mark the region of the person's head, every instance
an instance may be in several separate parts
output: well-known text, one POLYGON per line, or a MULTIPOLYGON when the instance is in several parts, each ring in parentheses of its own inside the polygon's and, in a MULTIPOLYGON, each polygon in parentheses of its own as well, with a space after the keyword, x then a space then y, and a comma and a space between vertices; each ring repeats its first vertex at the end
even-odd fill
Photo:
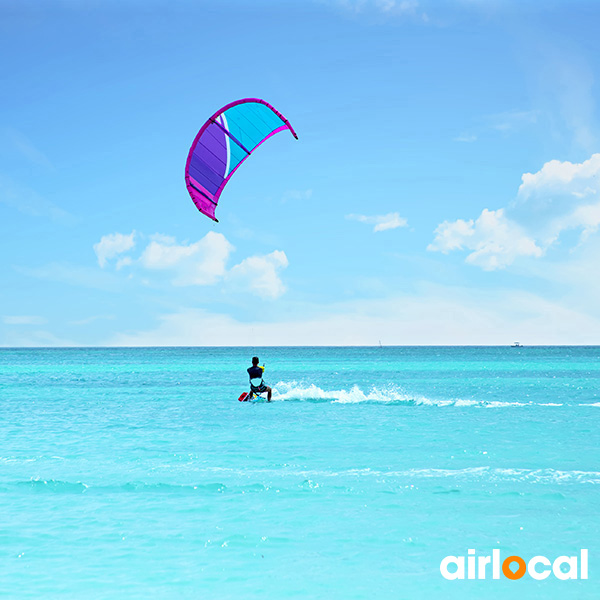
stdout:
POLYGON ((252 360, 252 364, 253 366, 257 366, 259 362, 259 358, 257 357, 253 357, 252 360))

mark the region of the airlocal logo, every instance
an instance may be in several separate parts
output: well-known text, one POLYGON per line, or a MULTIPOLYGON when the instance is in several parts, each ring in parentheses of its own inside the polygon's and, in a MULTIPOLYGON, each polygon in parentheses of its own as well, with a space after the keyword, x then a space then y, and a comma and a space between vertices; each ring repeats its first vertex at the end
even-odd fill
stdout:
POLYGON ((475 556, 475 550, 469 548, 466 560, 464 556, 447 556, 441 561, 440 570, 443 577, 449 580, 465 579, 465 562, 466 562, 466 579, 486 579, 490 571, 492 579, 500 579, 500 574, 511 580, 517 580, 523 577, 526 573, 535 580, 545 580, 552 573, 558 580, 579 579, 588 579, 588 549, 580 549, 580 556, 559 556, 552 562, 544 556, 533 556, 527 563, 521 556, 513 555, 508 557, 501 561, 499 548, 492 550, 492 556, 475 556))

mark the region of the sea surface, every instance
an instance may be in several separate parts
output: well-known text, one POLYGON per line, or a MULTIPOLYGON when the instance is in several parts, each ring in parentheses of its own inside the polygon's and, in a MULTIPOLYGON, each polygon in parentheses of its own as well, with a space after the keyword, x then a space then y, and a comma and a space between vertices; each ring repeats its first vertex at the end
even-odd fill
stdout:
POLYGON ((600 347, 406 347, 304 348, 180 348, 0 349, 0 596, 8 598, 305 599, 596 599, 600 597, 600 347), (445 580, 440 573, 440 561, 447 555, 466 556, 469 548, 484 557, 497 548, 504 557, 579 555, 580 548, 589 549, 589 580, 531 579, 445 580), (236 398, 247 389, 247 368, 254 353, 266 366, 265 379, 274 389, 272 403, 240 403, 236 398))

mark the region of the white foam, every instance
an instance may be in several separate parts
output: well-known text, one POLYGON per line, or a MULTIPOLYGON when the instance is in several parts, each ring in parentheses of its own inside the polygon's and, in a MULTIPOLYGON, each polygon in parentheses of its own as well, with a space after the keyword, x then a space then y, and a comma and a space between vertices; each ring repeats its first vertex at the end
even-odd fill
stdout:
POLYGON ((277 469, 244 467, 243 472, 238 469, 207 467, 206 471, 228 472, 248 476, 255 476, 261 480, 266 476, 276 477, 283 474, 289 476, 293 476, 314 482, 325 479, 348 478, 360 480, 366 478, 385 480, 393 478, 415 483, 420 479, 447 479, 459 481, 517 482, 547 484, 585 484, 600 485, 600 472, 574 470, 566 471, 550 468, 540 469, 518 468, 494 468, 487 465, 455 469, 435 468, 410 468, 402 470, 382 470, 367 468, 357 468, 334 470, 299 469, 289 464, 283 471, 277 469))
POLYGON ((343 389, 326 391, 313 384, 305 385, 294 382, 289 383, 281 382, 274 387, 273 400, 295 400, 316 402, 321 401, 328 401, 333 403, 350 404, 369 402, 370 403, 390 403, 412 405, 419 405, 446 406, 454 404, 455 400, 434 400, 421 396, 410 395, 397 388, 389 388, 383 389, 373 388, 368 392, 363 391, 356 385, 348 390, 343 389))
MULTIPOLYGON (((286 401, 325 402, 344 404, 375 403, 404 405, 408 406, 465 407, 494 408, 531 406, 535 404, 529 402, 525 403, 516 401, 508 402, 454 398, 450 399, 429 398, 424 396, 410 394, 398 387, 392 386, 384 388, 373 387, 370 391, 365 391, 356 385, 349 389, 325 390, 313 384, 308 385, 292 381, 294 382, 278 382, 273 389, 273 400, 286 401)), ((545 404, 539 406, 561 406, 557 404, 545 404)))

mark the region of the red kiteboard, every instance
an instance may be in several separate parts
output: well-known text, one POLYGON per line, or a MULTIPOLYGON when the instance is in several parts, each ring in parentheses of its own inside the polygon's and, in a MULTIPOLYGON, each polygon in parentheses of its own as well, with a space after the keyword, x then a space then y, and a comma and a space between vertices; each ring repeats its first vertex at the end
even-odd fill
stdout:
POLYGON ((247 392, 243 392, 238 399, 241 402, 248 401, 249 399, 249 393, 247 392))

